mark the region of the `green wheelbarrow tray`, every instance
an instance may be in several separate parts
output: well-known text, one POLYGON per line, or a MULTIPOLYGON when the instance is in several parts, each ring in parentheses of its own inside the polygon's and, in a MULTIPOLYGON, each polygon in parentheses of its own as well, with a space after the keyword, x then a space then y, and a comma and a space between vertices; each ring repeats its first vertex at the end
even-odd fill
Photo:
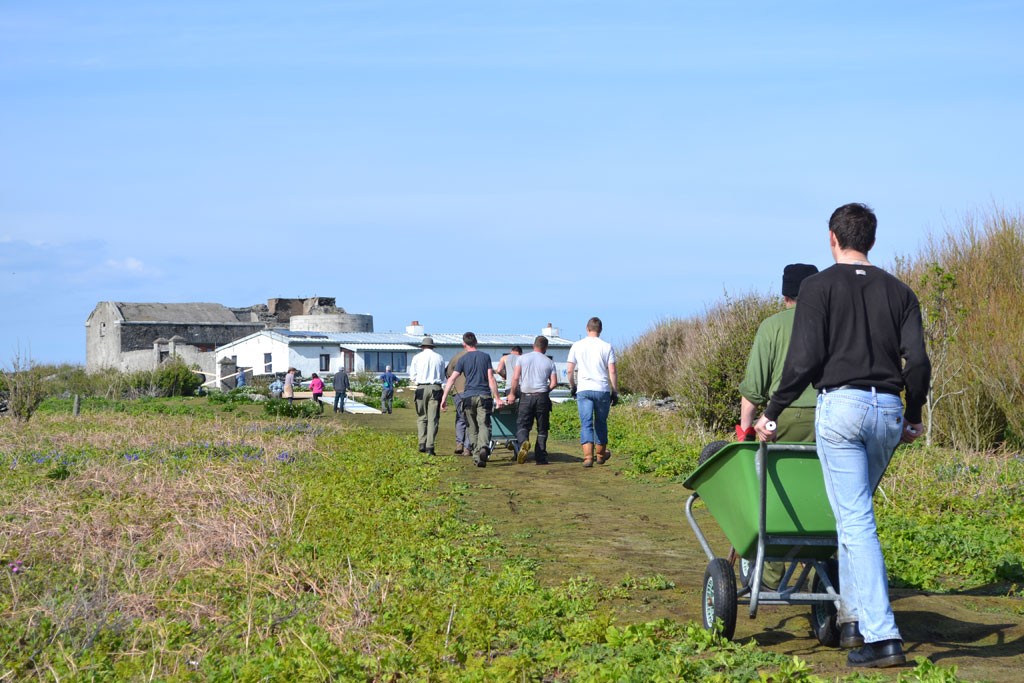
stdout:
MULTIPOLYGON (((826 493, 820 464, 814 444, 768 444, 763 454, 765 467, 763 506, 766 557, 783 557, 805 559, 826 559, 836 551, 836 524, 826 493)), ((760 447, 757 442, 735 442, 725 446, 702 465, 684 482, 684 486, 696 492, 739 556, 750 561, 756 558, 761 528, 761 478, 758 471, 758 452, 760 447)))
POLYGON ((837 564, 830 559, 838 547, 835 521, 826 493, 815 444, 736 442, 725 445, 704 462, 683 484, 694 491, 686 501, 686 517, 710 562, 705 573, 703 602, 704 626, 708 629, 721 620, 722 636, 732 638, 738 604, 748 603, 750 617, 755 618, 759 605, 811 605, 811 625, 820 643, 833 647, 840 640, 836 614, 840 604, 837 564), (695 517, 692 506, 700 499, 733 547, 727 559, 716 556, 695 517), (777 588, 765 587, 762 581, 765 562, 783 562, 786 568, 777 588), (737 556, 748 562, 750 570, 738 591, 733 569, 737 556))

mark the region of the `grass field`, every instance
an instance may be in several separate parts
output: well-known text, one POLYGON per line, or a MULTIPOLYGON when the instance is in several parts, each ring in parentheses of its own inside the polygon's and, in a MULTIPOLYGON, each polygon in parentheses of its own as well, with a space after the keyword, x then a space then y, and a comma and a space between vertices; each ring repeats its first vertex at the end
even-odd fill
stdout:
MULTIPOLYGON (((428 457, 416 452, 411 409, 388 416, 331 415, 306 421, 265 418, 255 405, 225 410, 197 398, 89 407, 76 419, 58 402, 25 425, 0 420, 0 553, 5 573, 0 598, 5 627, 0 634, 0 680, 263 680, 754 681, 873 680, 841 669, 841 654, 812 646, 807 637, 805 617, 782 611, 763 618, 772 637, 763 638, 764 624, 753 623, 728 643, 694 625, 703 556, 682 525, 679 493, 673 484, 624 476, 631 459, 618 454, 610 466, 584 470, 571 443, 553 443, 551 467, 517 466, 499 454, 485 470, 453 456, 428 457)), ((998 679, 1020 662, 1020 600, 979 596, 971 619, 986 623, 986 638, 1011 640, 965 680, 998 679)), ((922 659, 918 666, 880 675, 879 680, 960 681, 952 671, 922 659)), ((439 454, 453 447, 450 412, 443 420, 439 454)), ((934 648, 910 651, 940 660, 934 648)), ((962 671, 971 659, 952 656, 962 671)))

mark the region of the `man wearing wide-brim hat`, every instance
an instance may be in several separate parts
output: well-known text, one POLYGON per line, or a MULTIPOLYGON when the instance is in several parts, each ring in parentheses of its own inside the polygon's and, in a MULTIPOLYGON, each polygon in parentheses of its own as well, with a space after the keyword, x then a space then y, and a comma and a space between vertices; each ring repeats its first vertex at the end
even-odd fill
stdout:
POLYGON ((410 380, 414 388, 414 401, 417 414, 417 432, 419 452, 434 454, 435 441, 439 425, 442 387, 445 377, 444 371, 445 365, 442 356, 434 350, 434 340, 430 335, 424 336, 420 344, 421 351, 414 356, 408 368, 410 380))

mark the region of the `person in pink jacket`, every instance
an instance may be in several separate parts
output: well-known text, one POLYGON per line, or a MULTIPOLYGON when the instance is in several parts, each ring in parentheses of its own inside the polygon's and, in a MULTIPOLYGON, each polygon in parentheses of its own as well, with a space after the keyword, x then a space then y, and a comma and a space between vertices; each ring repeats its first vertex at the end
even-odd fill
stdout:
POLYGON ((321 414, 325 411, 321 400, 324 390, 324 383, 317 373, 313 373, 311 377, 310 388, 312 395, 312 397, 318 407, 321 414))

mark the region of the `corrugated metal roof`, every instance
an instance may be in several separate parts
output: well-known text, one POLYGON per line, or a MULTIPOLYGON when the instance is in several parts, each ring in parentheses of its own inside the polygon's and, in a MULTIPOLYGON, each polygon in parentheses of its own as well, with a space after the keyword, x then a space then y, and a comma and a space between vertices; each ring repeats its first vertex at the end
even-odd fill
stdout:
MULTIPOLYGON (((280 330, 273 330, 291 339, 312 338, 327 338, 342 344, 406 344, 418 348, 423 336, 392 332, 372 333, 322 333, 280 330)), ((519 345, 525 348, 532 345, 536 335, 528 334, 485 334, 477 334, 479 345, 484 346, 506 346, 519 345)), ((462 346, 462 333, 434 333, 429 335, 434 339, 436 346, 462 346)), ((569 346, 574 342, 560 337, 551 337, 548 346, 569 346)))
MULTIPOLYGON (((382 350, 390 349, 399 350, 418 350, 423 336, 392 332, 373 333, 361 332, 343 333, 307 332, 284 329, 274 329, 257 333, 253 335, 268 334, 288 343, 310 343, 323 344, 327 342, 344 345, 357 345, 362 349, 373 350, 372 346, 380 346, 382 350)), ((525 350, 532 347, 535 334, 477 334, 479 346, 507 348, 517 344, 525 350)), ((445 347, 460 347, 462 343, 462 333, 436 333, 429 335, 435 340, 435 345, 445 347)), ((549 347, 570 347, 573 341, 560 337, 550 337, 549 347)))
POLYGON ((389 350, 393 351, 400 350, 405 350, 418 351, 420 347, 409 344, 369 343, 345 342, 341 342, 340 347, 352 350, 389 350))

